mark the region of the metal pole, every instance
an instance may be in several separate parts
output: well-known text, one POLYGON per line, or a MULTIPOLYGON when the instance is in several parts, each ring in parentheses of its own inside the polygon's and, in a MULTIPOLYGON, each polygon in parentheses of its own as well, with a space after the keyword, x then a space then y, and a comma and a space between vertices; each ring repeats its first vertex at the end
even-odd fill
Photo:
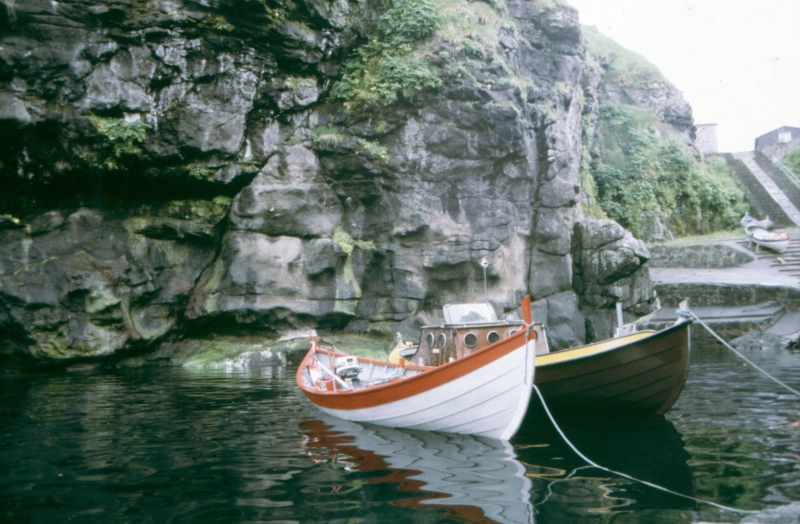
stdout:
POLYGON ((481 260, 480 264, 483 269, 484 291, 485 301, 488 302, 487 280, 486 273, 486 269, 489 265, 488 262, 485 257, 481 260))

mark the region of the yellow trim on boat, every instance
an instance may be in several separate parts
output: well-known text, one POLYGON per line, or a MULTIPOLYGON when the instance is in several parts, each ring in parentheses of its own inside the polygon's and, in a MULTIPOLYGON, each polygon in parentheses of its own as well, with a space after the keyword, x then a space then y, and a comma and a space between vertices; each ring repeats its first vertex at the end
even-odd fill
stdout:
POLYGON ((566 361, 594 355, 646 338, 654 334, 656 331, 642 331, 630 335, 593 344, 569 350, 559 351, 536 357, 536 367, 540 366, 558 363, 566 361))

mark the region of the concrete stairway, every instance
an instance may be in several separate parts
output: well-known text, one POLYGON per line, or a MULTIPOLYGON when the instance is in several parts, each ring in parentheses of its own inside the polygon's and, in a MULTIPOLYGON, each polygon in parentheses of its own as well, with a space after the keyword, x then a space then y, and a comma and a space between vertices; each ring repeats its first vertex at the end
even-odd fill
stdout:
POLYGON ((760 151, 754 152, 754 161, 769 178, 778 186, 795 208, 800 209, 800 178, 789 172, 784 172, 766 155, 760 151))
POLYGON ((749 199, 759 213, 758 218, 763 218, 768 214, 777 227, 785 227, 793 225, 800 227, 800 211, 771 176, 767 174, 757 162, 755 152, 732 153, 732 159, 741 162, 747 169, 751 177, 739 166, 731 165, 736 176, 742 181, 745 186, 749 199))
POLYGON ((733 154, 728 153, 722 155, 728 164, 734 176, 745 190, 746 196, 751 206, 750 214, 760 219, 769 216, 777 227, 786 227, 792 223, 774 199, 747 167, 742 160, 735 158, 733 154))

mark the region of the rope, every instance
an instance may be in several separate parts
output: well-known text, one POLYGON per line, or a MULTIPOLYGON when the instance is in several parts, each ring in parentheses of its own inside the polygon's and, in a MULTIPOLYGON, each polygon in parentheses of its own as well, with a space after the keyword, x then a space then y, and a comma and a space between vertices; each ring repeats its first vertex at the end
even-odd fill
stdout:
POLYGON ((710 327, 696 316, 693 312, 689 311, 692 317, 698 322, 713 336, 726 347, 732 351, 738 356, 763 374, 767 377, 791 392, 800 398, 800 392, 799 392, 773 376, 748 359, 742 354, 717 335, 710 327))
POLYGON ((556 422, 547 406, 543 397, 538 387, 534 384, 533 388, 536 392, 549 419, 565 443, 583 460, 589 465, 612 474, 634 481, 667 493, 696 502, 710 505, 722 510, 742 514, 755 514, 759 511, 742 510, 730 507, 686 495, 669 489, 631 476, 599 465, 591 460, 580 452, 571 442, 566 436, 556 422))

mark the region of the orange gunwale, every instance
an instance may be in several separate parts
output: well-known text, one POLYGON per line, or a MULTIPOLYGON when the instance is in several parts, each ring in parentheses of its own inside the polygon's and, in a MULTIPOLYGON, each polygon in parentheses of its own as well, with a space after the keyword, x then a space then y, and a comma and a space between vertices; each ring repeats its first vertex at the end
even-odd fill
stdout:
MULTIPOLYGON (((297 382, 307 397, 318 406, 332 409, 351 410, 375 407, 421 394, 474 371, 524 346, 526 330, 521 330, 512 335, 461 358, 406 378, 398 378, 386 383, 357 390, 323 392, 307 387, 304 383, 302 376, 312 357, 312 350, 308 352, 298 368, 297 375, 297 382)), ((535 335, 528 340, 533 343, 542 336, 540 323, 534 326, 535 335)), ((360 358, 360 362, 374 362, 379 365, 402 368, 382 361, 360 358)), ((318 348, 318 351, 337 355, 333 352, 318 348)), ((418 366, 408 365, 409 369, 423 369, 418 366)))

